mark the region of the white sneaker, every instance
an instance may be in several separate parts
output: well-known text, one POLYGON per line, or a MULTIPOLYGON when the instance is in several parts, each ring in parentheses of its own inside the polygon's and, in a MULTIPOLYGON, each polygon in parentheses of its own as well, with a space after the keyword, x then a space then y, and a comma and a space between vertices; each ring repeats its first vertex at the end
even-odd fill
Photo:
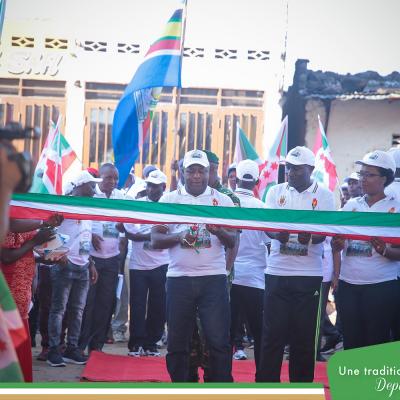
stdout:
POLYGON ((146 357, 147 356, 156 357, 161 357, 161 353, 156 349, 147 349, 145 352, 146 357))
POLYGON ((242 350, 237 350, 233 355, 233 359, 236 360, 247 360, 248 357, 247 357, 246 353, 242 350))
POLYGON ((113 333, 114 341, 115 343, 122 342, 127 342, 127 339, 124 332, 117 331, 113 333))
POLYGON ((132 351, 130 351, 128 352, 128 356, 136 357, 140 357, 145 355, 145 352, 142 346, 135 346, 132 351))

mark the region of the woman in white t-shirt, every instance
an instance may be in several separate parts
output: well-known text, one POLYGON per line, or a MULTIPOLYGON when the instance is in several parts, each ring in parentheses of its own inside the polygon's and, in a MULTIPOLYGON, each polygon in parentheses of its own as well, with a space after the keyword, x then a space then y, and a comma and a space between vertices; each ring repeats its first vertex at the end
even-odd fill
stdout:
MULTIPOLYGON (((338 235, 332 239, 332 247, 335 252, 343 251, 340 271, 338 288, 336 298, 343 328, 343 343, 345 349, 355 348, 388 342, 390 338, 390 328, 395 314, 398 295, 398 289, 397 276, 400 263, 400 247, 388 244, 380 238, 374 237, 370 241, 352 240, 346 240, 338 235)), ((362 165, 359 174, 364 196, 348 200, 342 211, 363 212, 377 212, 396 213, 400 212, 400 204, 391 197, 387 197, 384 192, 385 187, 393 181, 395 168, 394 160, 386 153, 381 150, 366 154, 363 159, 355 163, 362 165)))

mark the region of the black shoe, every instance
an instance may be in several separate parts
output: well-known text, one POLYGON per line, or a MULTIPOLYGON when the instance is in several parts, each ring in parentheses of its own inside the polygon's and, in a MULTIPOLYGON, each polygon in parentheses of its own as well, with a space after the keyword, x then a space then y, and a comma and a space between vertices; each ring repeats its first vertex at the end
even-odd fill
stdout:
POLYGON ((335 348, 342 340, 341 336, 339 335, 332 338, 328 338, 326 341, 324 346, 320 349, 320 353, 323 354, 329 354, 335 352, 335 348))
POLYGON ((76 347, 71 347, 66 349, 63 355, 63 361, 79 365, 84 365, 87 363, 87 359, 83 354, 82 350, 76 347))
POLYGON ((57 348, 55 349, 50 349, 48 354, 47 357, 47 362, 50 366, 55 367, 65 367, 66 365, 60 352, 59 352, 57 348))

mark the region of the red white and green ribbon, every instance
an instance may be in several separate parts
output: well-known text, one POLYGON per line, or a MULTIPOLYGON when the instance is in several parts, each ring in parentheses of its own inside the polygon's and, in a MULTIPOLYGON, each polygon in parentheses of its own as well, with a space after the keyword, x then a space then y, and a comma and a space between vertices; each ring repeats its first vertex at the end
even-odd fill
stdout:
POLYGON ((270 231, 280 231, 284 230, 292 232, 304 231, 319 234, 331 235, 341 234, 354 239, 362 239, 366 240, 378 236, 392 243, 400 243, 400 214, 392 213, 372 213, 325 211, 315 211, 268 209, 238 208, 157 203, 127 200, 117 200, 61 196, 28 193, 30 194, 17 194, 13 196, 10 214, 12 218, 35 219, 45 219, 55 212, 62 213, 67 219, 92 220, 106 220, 137 223, 157 223, 162 224, 183 223, 203 223, 221 225, 234 228, 270 231))

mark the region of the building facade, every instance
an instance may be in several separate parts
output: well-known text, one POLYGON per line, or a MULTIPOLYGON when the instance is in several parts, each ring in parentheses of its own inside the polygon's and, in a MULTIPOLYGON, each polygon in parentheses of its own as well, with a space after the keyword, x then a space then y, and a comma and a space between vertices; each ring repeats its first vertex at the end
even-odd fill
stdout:
MULTIPOLYGON (((101 163, 112 160, 112 119, 117 102, 141 61, 149 46, 159 35, 178 2, 167 0, 134 1, 116 0, 112 3, 74 0, 62 4, 47 0, 39 0, 27 3, 22 0, 15 0, 7 4, 1 43, 0 70, 0 124, 18 120, 25 126, 39 126, 42 131, 41 140, 17 144, 21 149, 30 150, 36 162, 48 133, 50 120, 56 121, 59 115, 63 116, 62 131, 84 165, 98 167, 101 163)), ((220 156, 222 177, 232 160, 235 146, 235 128, 238 121, 260 155, 264 155, 266 139, 275 132, 281 118, 279 103, 282 73, 283 31, 284 9, 280 1, 265 2, 254 0, 251 7, 243 2, 213 1, 209 0, 197 2, 189 0, 184 49, 181 98, 177 130, 174 126, 177 92, 176 88, 165 88, 153 119, 149 137, 144 145, 136 165, 136 173, 140 174, 145 164, 155 164, 168 174, 173 155, 180 159, 185 151, 195 148, 211 149, 220 156)))

